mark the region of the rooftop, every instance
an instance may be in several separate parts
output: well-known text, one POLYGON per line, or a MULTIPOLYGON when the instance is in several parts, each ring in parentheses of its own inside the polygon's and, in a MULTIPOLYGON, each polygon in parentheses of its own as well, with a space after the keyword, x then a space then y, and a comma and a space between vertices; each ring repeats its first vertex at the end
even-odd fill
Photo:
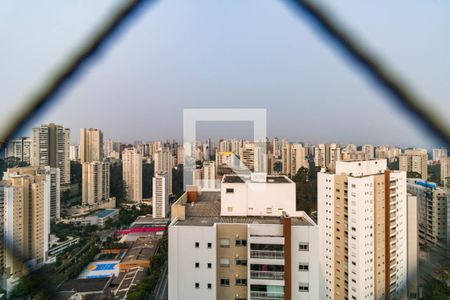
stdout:
MULTIPOLYGON (((187 198, 182 196, 174 205, 181 205, 185 207, 185 220, 178 220, 175 225, 180 226, 211 226, 217 223, 258 224, 282 224, 282 219, 279 217, 257 216, 220 216, 220 199, 221 195, 219 191, 202 191, 198 196, 196 204, 187 203, 187 198)), ((300 217, 293 217, 293 225, 304 225, 302 226, 313 225, 306 218, 300 217)))
MULTIPOLYGON (((241 183, 250 182, 250 176, 244 176, 246 175, 241 176, 233 175, 225 175, 222 182, 225 183, 241 183), (246 179, 245 181, 241 178, 243 177, 246 179)), ((286 176, 274 175, 267 175, 266 179, 266 183, 290 183, 293 182, 289 180, 286 176)))
POLYGON ((156 251, 158 246, 158 242, 161 237, 159 236, 148 236, 144 237, 140 237, 134 241, 133 245, 130 248, 121 262, 122 263, 135 260, 148 260, 156 251))

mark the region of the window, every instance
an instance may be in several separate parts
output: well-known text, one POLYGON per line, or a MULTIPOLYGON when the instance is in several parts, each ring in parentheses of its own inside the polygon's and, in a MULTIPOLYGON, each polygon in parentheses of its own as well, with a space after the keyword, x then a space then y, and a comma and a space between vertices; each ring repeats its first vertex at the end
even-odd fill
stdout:
POLYGON ((195 283, 195 287, 197 290, 200 286, 199 283, 195 283))
POLYGON ((235 285, 238 286, 247 286, 247 279, 236 278, 235 285))
POLYGON ((207 264, 208 269, 211 269, 212 268, 212 264, 210 263, 207 264))
POLYGON ((272 208, 266 208, 266 212, 267 214, 271 214, 272 212, 272 208))
POLYGON ((212 243, 207 243, 207 247, 210 248, 212 248, 212 243))
POLYGON ((199 263, 197 261, 195 264, 195 268, 199 268, 199 263))
POLYGON ((247 241, 245 240, 236 240, 235 245, 238 246, 245 246, 243 247, 247 246, 247 241))
POLYGON ((227 194, 230 193, 234 193, 234 188, 226 188, 226 192, 227 194))
POLYGON ((232 212, 233 210, 233 208, 231 207, 227 207, 227 212, 232 212))
POLYGON ((210 283, 207 284, 208 289, 211 289, 212 288, 212 284, 210 283))
POLYGON ((195 248, 199 248, 199 242, 195 242, 195 248))
POLYGON ((229 286, 229 279, 223 278, 221 278, 220 281, 220 285, 223 286, 229 286))
POLYGON ((230 263, 229 264, 229 259, 223 258, 221 258, 220 261, 220 266, 223 267, 229 267, 230 263))
POLYGON ((309 264, 307 263, 300 263, 299 266, 299 271, 309 271, 309 264))
POLYGON ((230 241, 227 239, 221 239, 220 242, 220 247, 225 248, 229 248, 230 244, 230 241))
POLYGON ((246 266, 247 264, 247 260, 243 259, 236 259, 235 263, 237 264, 235 265, 246 266))
POLYGON ((299 251, 309 251, 309 243, 307 242, 299 242, 299 251))
POLYGON ((299 283, 299 292, 308 292, 309 290, 309 284, 307 283, 299 283))

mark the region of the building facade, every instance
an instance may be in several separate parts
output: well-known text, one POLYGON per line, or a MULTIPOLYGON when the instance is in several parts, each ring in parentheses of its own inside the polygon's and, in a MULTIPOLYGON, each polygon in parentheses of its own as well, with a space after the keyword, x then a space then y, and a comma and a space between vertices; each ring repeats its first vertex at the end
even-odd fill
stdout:
MULTIPOLYGON (((122 152, 123 170, 123 179, 125 183, 126 187, 126 197, 128 201, 135 202, 142 202, 142 156, 137 149, 133 148, 127 148, 122 152)), ((156 167, 155 170, 156 173, 156 167)))
POLYGON ((417 295, 415 290, 408 291, 408 270, 416 270, 416 265, 408 266, 408 250, 406 173, 399 171, 389 171, 385 160, 371 160, 367 161, 341 161, 337 163, 335 172, 328 172, 324 170, 318 174, 318 222, 319 226, 321 283, 321 299, 410 299, 417 295))
POLYGON ((26 274, 28 270, 36 268, 46 262, 48 254, 48 246, 50 230, 50 175, 34 173, 28 171, 21 173, 15 170, 8 170, 4 175, 4 180, 0 182, 0 202, 3 206, 2 219, 0 221, 4 230, 4 247, 2 251, 4 259, 3 264, 2 285, 6 290, 10 290, 20 277, 26 274))
POLYGON ((159 172, 161 173, 156 173, 153 179, 152 210, 152 214, 153 218, 165 218, 168 216, 169 208, 169 204, 168 181, 168 176, 166 172, 159 172))
POLYGON ((31 164, 32 146, 32 139, 28 137, 24 137, 16 139, 15 139, 9 142, 8 145, 7 150, 6 157, 14 157, 18 159, 22 162, 29 164, 31 164))
POLYGON ((154 167, 155 173, 162 172, 166 172, 168 176, 168 186, 169 194, 172 194, 172 170, 174 165, 174 161, 173 156, 171 152, 168 148, 162 148, 155 152, 154 157, 154 167))
POLYGON ((427 163, 427 151, 424 149, 406 149, 403 154, 399 155, 399 170, 406 172, 415 172, 420 174, 422 179, 427 180, 428 176, 427 163))
POLYGON ((31 161, 33 166, 49 166, 53 168, 60 168, 60 175, 61 185, 66 186, 70 184, 70 159, 69 155, 70 143, 70 129, 51 123, 50 124, 41 126, 33 129, 32 146, 32 157, 31 161))
POLYGON ((110 195, 110 164, 107 162, 94 161, 92 162, 86 162, 82 164, 82 205, 93 205, 96 203, 109 199, 110 195))
POLYGON ((264 176, 260 175, 242 178, 232 175, 224 175, 220 191, 203 191, 187 188, 187 192, 172 205, 171 212, 172 221, 169 227, 169 299, 288 299, 319 299, 318 236, 318 229, 315 223, 303 212, 295 210, 295 184, 285 176, 264 176))
POLYGON ((408 192, 416 196, 418 200, 419 229, 419 241, 421 245, 426 245, 432 247, 437 246, 447 250, 450 246, 450 225, 449 220, 450 190, 438 186, 434 183, 416 179, 408 179, 408 192))
POLYGON ((80 157, 81 164, 82 163, 97 161, 102 161, 104 157, 103 152, 104 154, 103 138, 103 134, 101 130, 92 128, 80 128, 80 143, 79 147, 80 157))

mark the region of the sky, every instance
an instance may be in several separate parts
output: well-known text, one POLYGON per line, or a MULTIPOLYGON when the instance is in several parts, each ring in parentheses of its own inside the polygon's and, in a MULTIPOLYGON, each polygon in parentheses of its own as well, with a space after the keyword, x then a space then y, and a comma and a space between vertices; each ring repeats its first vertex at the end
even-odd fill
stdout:
MULTIPOLYGON (((81 126, 101 129, 106 137, 126 142, 182 138, 183 108, 267 108, 267 136, 313 143, 328 142, 432 147, 436 145, 429 132, 425 132, 414 119, 404 113, 356 67, 351 63, 303 17, 282 0, 164 0, 146 6, 91 64, 84 70, 43 114, 33 120, 22 134, 30 135, 30 127, 53 122, 72 129, 72 141, 77 143, 81 126)), ((406 83, 450 126, 450 58, 450 2, 441 0, 361 1, 328 1, 322 1, 339 22, 406 83)), ((120 2, 103 0, 89 1, 30 1, 6 0, 0 6, 0 126, 6 123, 46 81, 52 74, 89 36, 120 2)), ((201 124, 197 128, 201 137, 244 137, 252 132, 251 124, 201 124)))

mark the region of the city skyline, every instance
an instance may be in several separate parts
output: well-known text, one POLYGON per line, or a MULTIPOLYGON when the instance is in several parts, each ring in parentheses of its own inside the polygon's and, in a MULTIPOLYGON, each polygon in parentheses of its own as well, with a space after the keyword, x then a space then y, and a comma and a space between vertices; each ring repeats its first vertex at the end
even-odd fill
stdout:
MULTIPOLYGON (((92 127, 115 133, 117 139, 128 141, 139 139, 161 139, 167 136, 180 139, 182 132, 182 109, 192 107, 245 107, 268 108, 268 136, 281 136, 313 142, 346 142, 405 145, 409 140, 412 146, 430 146, 435 145, 416 123, 402 113, 387 100, 387 95, 376 89, 337 53, 304 21, 299 21, 285 4, 274 1, 258 1, 258 9, 254 13, 255 1, 242 6, 239 12, 234 9, 237 2, 204 5, 175 1, 160 3, 142 13, 109 49, 67 89, 47 112, 33 120, 29 127, 51 120, 71 128, 92 127), (169 20, 176 16, 179 22, 175 25, 169 20), (179 9, 187 9, 188 14, 178 14, 179 9), (228 17, 233 17, 234 23, 228 25, 228 17), (209 29, 203 26, 208 21, 209 29), (176 57, 173 49, 179 50, 176 57)), ((372 48, 421 93, 429 104, 439 111, 444 122, 448 119, 448 86, 445 81, 449 62, 434 59, 450 49, 448 41, 440 38, 450 25, 440 5, 425 5, 418 1, 408 3, 408 10, 401 4, 384 3, 390 8, 388 13, 379 3, 370 5, 370 9, 362 9, 357 5, 327 3, 341 20, 372 48), (421 45, 433 45, 433 55, 421 45), (385 25, 377 27, 381 14, 385 25), (415 39, 403 39, 412 34, 415 39), (424 18, 428 22, 415 22, 424 18)), ((24 99, 42 83, 49 73, 73 48, 78 46, 113 6, 109 3, 96 1, 88 13, 80 4, 52 4, 50 8, 62 18, 69 16, 70 23, 56 30, 52 22, 44 20, 46 5, 19 14, 13 4, 5 8, 6 13, 2 21, 17 25, 15 35, 5 34, 6 38, 29 34, 31 30, 46 32, 44 44, 29 38, 26 47, 16 38, 1 49, 4 57, 12 57, 0 72, 0 78, 7 82, 1 96, 5 101, 0 117, 5 121, 24 99), (33 29, 24 24, 23 18, 34 20, 33 29), (34 54, 25 52, 30 46, 35 50, 34 54)))

